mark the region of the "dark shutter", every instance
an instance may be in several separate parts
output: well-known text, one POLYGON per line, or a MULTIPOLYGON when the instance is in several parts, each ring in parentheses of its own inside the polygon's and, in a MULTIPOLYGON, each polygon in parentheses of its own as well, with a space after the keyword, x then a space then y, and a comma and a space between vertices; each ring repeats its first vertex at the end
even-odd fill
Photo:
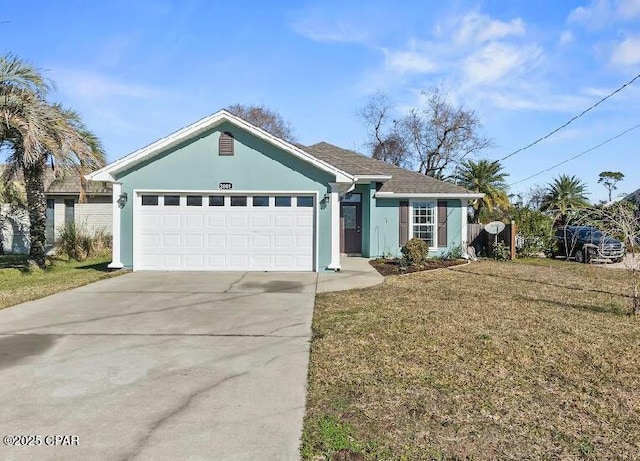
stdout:
POLYGON ((219 143, 219 156, 234 156, 234 139, 233 135, 229 132, 224 132, 220 134, 219 143))
POLYGON ((408 240, 409 228, 409 201, 399 201, 399 245, 404 246, 408 240))
POLYGON ((438 204, 438 210, 437 215, 438 219, 437 228, 437 247, 447 247, 447 200, 439 200, 437 206, 438 204))

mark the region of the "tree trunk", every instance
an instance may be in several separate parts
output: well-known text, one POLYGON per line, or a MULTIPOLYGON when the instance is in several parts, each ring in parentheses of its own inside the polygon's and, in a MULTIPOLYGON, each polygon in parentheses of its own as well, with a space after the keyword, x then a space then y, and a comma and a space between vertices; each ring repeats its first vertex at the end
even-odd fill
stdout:
POLYGON ((23 168, 30 224, 30 259, 34 261, 39 267, 44 268, 45 264, 46 219, 45 171, 46 163, 46 159, 42 159, 33 164, 23 168))
POLYGON ((5 254, 4 247, 4 233, 5 219, 3 215, 2 214, 2 205, 0 202, 0 255, 4 255, 5 254))

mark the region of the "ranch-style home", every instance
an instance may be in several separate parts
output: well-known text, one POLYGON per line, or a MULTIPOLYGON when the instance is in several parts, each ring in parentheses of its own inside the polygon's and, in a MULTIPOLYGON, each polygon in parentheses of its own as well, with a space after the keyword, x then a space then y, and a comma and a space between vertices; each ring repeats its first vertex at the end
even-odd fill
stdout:
POLYGON ((457 186, 405 170, 323 142, 310 146, 297 145, 278 138, 223 110, 190 125, 88 175, 87 180, 112 182, 113 259, 109 267, 138 270, 277 271, 309 271, 340 270, 342 254, 370 257, 399 254, 401 246, 412 236, 428 241, 430 255, 437 255, 463 245, 467 234, 467 206, 469 201, 482 196, 457 186))

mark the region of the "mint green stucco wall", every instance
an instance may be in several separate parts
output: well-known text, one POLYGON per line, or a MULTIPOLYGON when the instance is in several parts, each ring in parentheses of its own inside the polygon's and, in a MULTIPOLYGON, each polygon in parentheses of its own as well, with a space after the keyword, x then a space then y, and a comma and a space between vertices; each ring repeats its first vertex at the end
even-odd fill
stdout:
MULTIPOLYGON (((122 182, 122 191, 127 193, 130 198, 121 212, 121 261, 125 267, 133 267, 133 198, 135 189, 217 191, 220 181, 233 183, 233 191, 317 191, 319 202, 328 190, 328 183, 336 180, 334 176, 319 169, 230 124, 225 123, 202 135, 132 168, 116 177, 116 181, 122 182), (219 133, 230 131, 235 137, 235 156, 218 156, 219 133)), ((319 210, 318 233, 318 268, 323 271, 330 262, 331 216, 330 204, 318 205, 319 210)))
MULTIPOLYGON (((390 255, 395 256, 400 256, 399 234, 399 204, 400 200, 375 198, 375 184, 371 184, 369 192, 371 199, 370 214, 371 218, 369 232, 369 250, 366 256, 373 257, 390 255)), ((454 248, 459 247, 464 239, 461 238, 461 222, 462 216, 460 200, 447 200, 447 246, 430 252, 429 256, 438 256, 454 248)), ((437 202, 437 199, 421 199, 420 200, 437 202)))

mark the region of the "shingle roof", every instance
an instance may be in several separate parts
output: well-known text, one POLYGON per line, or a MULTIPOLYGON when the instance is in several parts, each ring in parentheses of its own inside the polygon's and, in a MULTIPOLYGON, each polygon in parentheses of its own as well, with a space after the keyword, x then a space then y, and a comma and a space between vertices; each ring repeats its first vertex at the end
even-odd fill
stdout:
MULTIPOLYGON (((79 174, 69 173, 63 177, 55 179, 46 190, 46 193, 52 195, 76 195, 80 193, 81 187, 79 174)), ((86 190, 86 195, 111 195, 112 191, 112 184, 105 182, 101 182, 87 181, 86 190)))
POLYGON ((391 192, 401 194, 420 194, 437 193, 460 194, 469 194, 470 191, 462 187, 433 178, 420 173, 410 171, 363 155, 356 152, 338 147, 325 142, 321 142, 310 146, 298 146, 311 155, 336 167, 351 175, 389 175, 393 177, 384 183, 379 192, 391 192))
POLYGON ((637 204, 639 207, 640 205, 640 189, 638 189, 625 197, 624 200, 630 201, 637 204))

